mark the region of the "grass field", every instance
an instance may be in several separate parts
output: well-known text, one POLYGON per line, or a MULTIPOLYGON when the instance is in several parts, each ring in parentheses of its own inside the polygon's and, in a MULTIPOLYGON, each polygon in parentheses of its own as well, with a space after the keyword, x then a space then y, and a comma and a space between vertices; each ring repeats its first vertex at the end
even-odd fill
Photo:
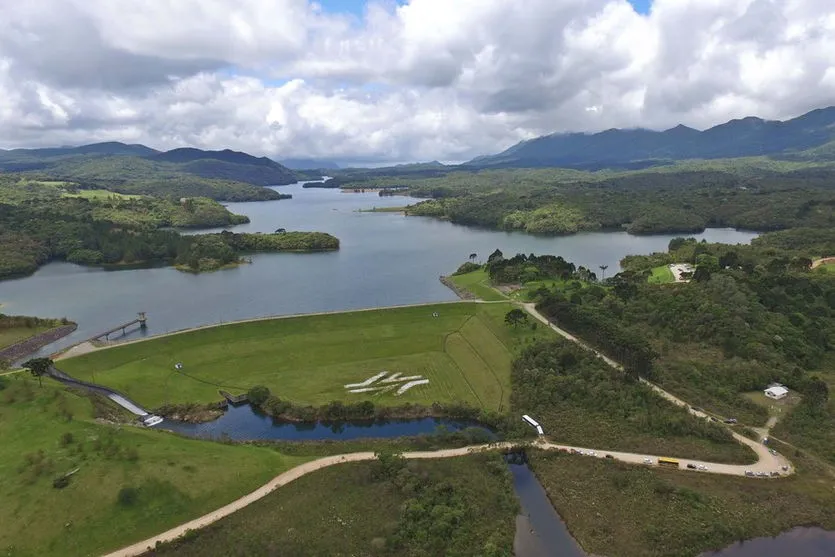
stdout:
POLYGON ((35 379, 22 375, 0 378, 0 554, 11 557, 30 556, 66 557, 99 554, 148 537, 219 507, 253 490, 284 470, 308 460, 304 457, 286 457, 271 449, 251 446, 236 446, 184 439, 160 432, 136 428, 101 425, 92 421, 93 407, 89 399, 72 394, 46 380, 41 389, 35 379), (67 487, 58 490, 52 486, 53 479, 78 468, 67 487), (135 500, 118 503, 117 498, 121 488, 135 488, 135 500))
POLYGON ((300 404, 322 405, 334 400, 351 402, 368 399, 383 405, 464 402, 494 410, 506 409, 510 393, 510 365, 513 350, 532 336, 553 334, 545 328, 510 328, 502 322, 511 304, 480 304, 466 302, 458 303, 276 319, 214 327, 122 346, 60 361, 59 366, 69 374, 120 389, 141 404, 154 408, 165 403, 211 402, 219 399, 218 388, 240 393, 256 385, 264 385, 281 398, 300 404), (384 371, 427 378, 430 384, 416 386, 397 397, 395 393, 349 393, 344 385, 362 382, 384 371), (181 373, 174 369, 177 362, 185 364, 181 373))
POLYGON ((195 556, 262 555, 300 556, 413 555, 495 556, 511 555, 517 506, 506 467, 497 454, 429 461, 409 461, 405 481, 403 473, 390 480, 375 476, 376 462, 351 463, 324 469, 301 478, 248 507, 191 536, 185 541, 165 546, 149 555, 186 557, 195 556), (439 485, 449 486, 451 492, 433 493, 439 485), (419 513, 417 520, 406 517, 406 513, 419 513))
POLYGON ((43 327, 20 327, 0 328, 0 349, 4 348, 21 341, 51 329, 52 327, 45 326, 43 327))
POLYGON ((616 548, 618 557, 695 557, 709 550, 722 548, 741 540, 774 535, 797 526, 814 524, 826 529, 835 529, 835 484, 831 475, 809 459, 792 456, 799 473, 788 479, 753 481, 748 478, 644 468, 605 460, 553 453, 536 452, 531 455, 531 465, 554 505, 573 535, 588 553, 598 555, 614 555, 611 548, 616 548))
POLYGON ((90 190, 78 190, 73 193, 66 192, 62 194, 65 197, 82 198, 92 200, 105 200, 113 198, 118 199, 137 199, 142 196, 136 195, 121 194, 119 193, 101 189, 92 189, 90 190))
POLYGON ((835 262, 831 263, 825 263, 815 267, 815 272, 831 273, 835 273, 835 262))
POLYGON ((675 282, 675 278, 671 270, 668 265, 658 266, 659 267, 652 268, 650 277, 648 278, 648 282, 655 284, 666 284, 675 282))
POLYGON ((487 301, 499 301, 509 299, 490 286, 488 277, 486 272, 483 268, 476 271, 460 275, 454 275, 449 277, 452 282, 458 286, 473 293, 477 298, 487 301))

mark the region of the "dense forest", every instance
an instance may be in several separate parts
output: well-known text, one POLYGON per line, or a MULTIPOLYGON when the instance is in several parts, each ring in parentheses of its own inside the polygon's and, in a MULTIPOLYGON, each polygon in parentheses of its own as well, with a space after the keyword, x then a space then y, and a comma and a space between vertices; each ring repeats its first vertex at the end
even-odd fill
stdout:
POLYGON ((835 172, 816 170, 803 170, 754 178, 713 171, 670 173, 659 172, 635 173, 593 182, 556 183, 549 185, 520 185, 516 187, 496 187, 490 180, 482 187, 451 182, 449 186, 416 186, 409 190, 412 195, 433 197, 408 208, 408 214, 439 217, 456 223, 542 234, 569 234, 587 230, 625 230, 633 234, 698 232, 708 227, 731 227, 764 231, 801 227, 827 227, 835 223, 835 191, 831 187, 835 172))
POLYGON ((623 362, 629 375, 647 377, 686 399, 725 416, 736 416, 758 426, 766 421, 766 408, 752 402, 747 393, 757 393, 773 382, 781 382, 800 395, 802 401, 779 426, 779 434, 835 462, 835 404, 829 400, 829 386, 835 382, 830 354, 835 344, 835 274, 823 269, 811 269, 811 254, 826 255, 835 244, 835 230, 800 229, 764 235, 749 246, 704 243, 682 238, 671 241, 669 253, 626 258, 626 270, 602 282, 582 281, 575 271, 571 279, 553 288, 537 289, 538 309, 550 319, 623 362), (656 285, 647 282, 650 267, 672 261, 689 262, 697 266, 691 283, 656 285))
POLYGON ((217 202, 207 198, 138 197, 98 191, 78 189, 76 185, 26 180, 5 174, 0 179, 0 279, 29 274, 49 260, 62 260, 83 265, 125 265, 174 264, 193 271, 212 269, 240 261, 242 253, 261 251, 306 251, 338 248, 338 239, 326 234, 293 232, 271 235, 223 234, 196 236, 183 236, 168 228, 203 228, 233 225, 248 222, 248 217, 233 214, 217 202))

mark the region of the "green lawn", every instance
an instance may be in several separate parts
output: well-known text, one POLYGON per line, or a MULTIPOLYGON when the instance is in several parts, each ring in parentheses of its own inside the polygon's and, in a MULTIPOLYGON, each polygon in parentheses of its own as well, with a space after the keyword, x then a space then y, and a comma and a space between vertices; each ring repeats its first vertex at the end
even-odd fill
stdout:
POLYGON ((90 190, 78 190, 73 193, 65 192, 62 196, 67 197, 82 198, 92 200, 106 200, 111 198, 120 199, 137 199, 142 196, 123 194, 102 189, 92 189, 90 190))
POLYGON ((0 349, 4 348, 33 336, 49 330, 53 327, 20 327, 0 328, 0 349))
POLYGON ((518 507, 507 468, 498 454, 488 454, 441 460, 411 461, 392 478, 380 477, 378 462, 349 463, 324 469, 301 478, 208 528, 195 533, 186 540, 161 547, 153 556, 197 557, 238 555, 325 556, 414 556, 425 555, 488 556, 511 555, 518 507))
POLYGON ((308 457, 288 457, 268 448, 228 445, 184 439, 165 433, 128 426, 101 425, 92 421, 93 407, 89 399, 71 394, 49 380, 39 387, 37 381, 23 374, 0 378, 0 554, 7 556, 65 557, 100 554, 146 538, 219 507, 255 489, 284 470, 306 461, 308 457), (136 488, 137 500, 130 504, 117 503, 117 494, 125 487, 136 488), (53 479, 77 468, 68 486, 62 489, 53 488, 53 479))
POLYGON ((141 404, 154 408, 165 403, 211 402, 219 400, 218 388, 240 393, 258 384, 267 386, 275 396, 300 404, 322 405, 334 400, 350 402, 367 399, 383 405, 464 402, 494 410, 507 407, 510 390, 510 364, 514 348, 531 336, 552 334, 542 326, 535 332, 524 326, 515 330, 502 323, 511 304, 461 303, 297 317, 226 325, 139 342, 60 361, 59 368, 74 376, 120 389, 141 404), (429 384, 416 386, 397 397, 396 392, 349 393, 344 385, 361 382, 384 371, 428 378, 429 384), (183 374, 175 370, 174 365, 183 362, 183 374))
POLYGON ((651 270, 652 273, 648 280, 651 284, 663 284, 675 282, 675 278, 671 270, 668 265, 665 265, 656 267, 651 270))
POLYGON ((835 273, 835 263, 824 263, 815 268, 815 272, 816 271, 827 273, 835 273))
POLYGON ((499 301, 509 299, 491 286, 486 272, 483 268, 476 271, 464 274, 450 276, 449 279, 458 286, 473 293, 477 298, 487 301, 499 301))

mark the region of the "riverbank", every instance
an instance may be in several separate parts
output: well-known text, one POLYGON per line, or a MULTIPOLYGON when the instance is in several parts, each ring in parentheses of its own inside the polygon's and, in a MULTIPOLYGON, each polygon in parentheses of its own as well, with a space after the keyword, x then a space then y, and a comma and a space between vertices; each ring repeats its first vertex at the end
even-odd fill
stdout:
POLYGON ((74 332, 77 328, 77 323, 68 323, 34 335, 21 341, 15 343, 0 350, 0 361, 5 361, 11 363, 22 359, 48 345, 74 332))
POLYGON ((465 288, 461 287, 453 281, 450 277, 444 276, 439 277, 440 282, 451 290, 462 300, 473 300, 477 299, 475 295, 470 291, 465 288))

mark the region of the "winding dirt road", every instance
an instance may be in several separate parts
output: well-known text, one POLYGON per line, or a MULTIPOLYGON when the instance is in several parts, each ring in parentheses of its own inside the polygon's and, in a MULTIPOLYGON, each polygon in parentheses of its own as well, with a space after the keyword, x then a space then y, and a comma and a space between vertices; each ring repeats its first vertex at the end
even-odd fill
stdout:
MULTIPOLYGON (((173 541, 190 531, 205 527, 261 499, 277 489, 305 475, 327 467, 347 462, 367 461, 375 459, 373 452, 360 452, 320 458, 295 467, 279 475, 260 488, 214 511, 155 536, 108 554, 104 557, 132 557, 144 554, 158 543, 173 541)), ((772 473, 777 473, 780 477, 793 473, 794 469, 789 460, 760 443, 733 432, 734 439, 753 449, 759 460, 751 465, 724 464, 688 459, 678 459, 680 469, 687 470, 688 464, 695 468, 692 473, 708 473, 739 476, 753 476, 758 479, 773 478, 772 473)), ((609 458, 631 464, 657 466, 659 455, 653 455, 595 449, 550 443, 540 438, 531 445, 544 450, 561 450, 598 458, 609 458)), ((407 452, 402 455, 407 459, 425 459, 457 457, 484 451, 507 449, 520 443, 504 442, 427 452, 407 452)), ((568 332, 558 327, 537 311, 534 304, 524 302, 523 308, 539 321, 547 325, 563 337, 594 353, 612 367, 622 371, 622 366, 599 352, 568 332)), ((712 419, 705 412, 692 408, 687 403, 648 381, 640 379, 659 395, 672 403, 685 408, 693 415, 705 419, 712 419)))
MULTIPOLYGON (((794 469, 790 461, 778 453, 774 452, 766 446, 756 441, 731 431, 734 439, 752 449, 758 457, 758 462, 749 466, 740 466, 692 461, 682 461, 685 465, 689 463, 706 466, 708 471, 736 475, 744 475, 748 471, 769 474, 773 472, 778 472, 782 475, 793 473, 794 469)), ((609 365, 623 372, 622 366, 569 333, 550 322, 547 318, 537 311, 533 303, 522 304, 527 312, 565 338, 594 353, 609 365)), ((677 397, 651 382, 641 377, 640 381, 648 386, 661 397, 678 406, 684 407, 692 415, 707 420, 713 418, 703 411, 696 409, 677 397)), ((616 453, 609 451, 613 456, 617 457, 616 453)), ((629 463, 630 460, 621 458, 629 463)))

